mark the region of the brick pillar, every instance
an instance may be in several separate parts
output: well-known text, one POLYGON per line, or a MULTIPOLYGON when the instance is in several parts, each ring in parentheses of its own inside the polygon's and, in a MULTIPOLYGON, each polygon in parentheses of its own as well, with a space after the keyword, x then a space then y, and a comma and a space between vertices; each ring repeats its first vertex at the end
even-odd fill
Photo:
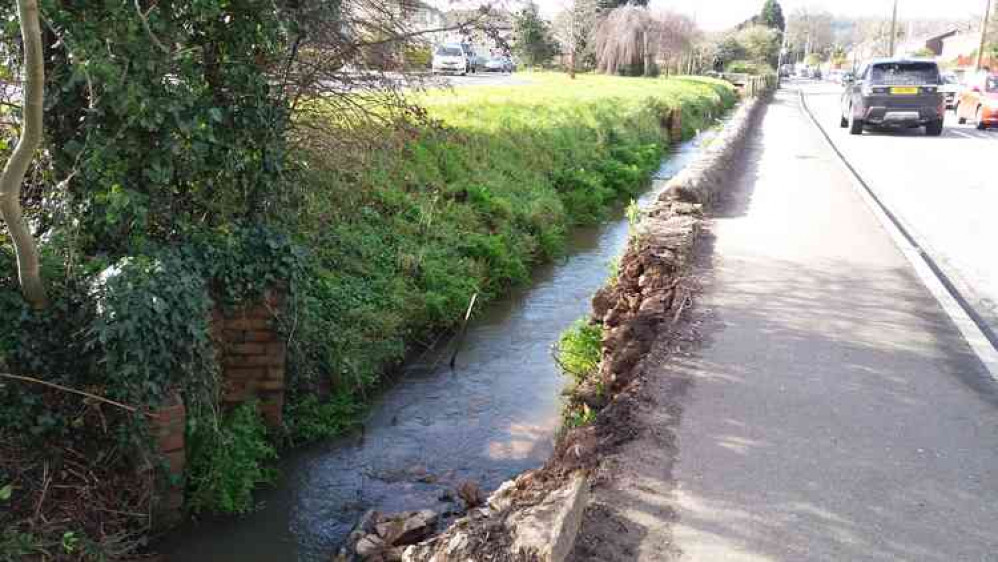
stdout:
POLYGON ((168 478, 159 492, 160 496, 155 509, 157 520, 154 525, 161 528, 169 526, 180 519, 184 502, 184 485, 183 480, 186 463, 185 441, 186 423, 186 409, 180 396, 174 394, 165 405, 149 414, 150 432, 154 439, 157 451, 167 462, 168 478))
POLYGON ((669 130, 670 140, 672 143, 677 144, 683 140, 682 119, 682 112, 680 108, 671 109, 669 122, 670 126, 669 130))
POLYGON ((276 291, 268 291, 261 302, 246 304, 229 311, 216 311, 213 321, 215 336, 220 342, 223 390, 221 403, 226 407, 232 407, 254 398, 259 400, 259 409, 266 422, 273 427, 281 426, 285 387, 286 343, 281 337, 275 324, 275 314, 282 309, 283 299, 276 291))

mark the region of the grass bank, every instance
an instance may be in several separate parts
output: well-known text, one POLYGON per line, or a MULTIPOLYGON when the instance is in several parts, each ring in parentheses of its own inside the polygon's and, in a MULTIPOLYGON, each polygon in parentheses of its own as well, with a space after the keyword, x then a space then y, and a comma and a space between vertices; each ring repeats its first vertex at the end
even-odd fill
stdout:
POLYGON ((481 304, 528 280, 532 266, 561 254, 566 232, 574 225, 597 222, 611 203, 637 194, 657 167, 669 141, 661 125, 672 109, 681 108, 685 136, 708 126, 736 101, 732 88, 721 81, 695 78, 654 79, 582 76, 573 81, 560 74, 528 74, 528 85, 432 91, 418 97, 434 124, 407 131, 387 143, 392 147, 349 159, 338 153, 312 153, 305 180, 310 196, 289 227, 311 251, 311 272, 302 288, 293 365, 301 388, 310 388, 328 376, 334 397, 322 405, 308 391, 291 400, 286 417, 293 440, 304 441, 332 435, 346 427, 386 369, 402 360, 408 349, 428 344, 460 322, 473 294, 481 304))

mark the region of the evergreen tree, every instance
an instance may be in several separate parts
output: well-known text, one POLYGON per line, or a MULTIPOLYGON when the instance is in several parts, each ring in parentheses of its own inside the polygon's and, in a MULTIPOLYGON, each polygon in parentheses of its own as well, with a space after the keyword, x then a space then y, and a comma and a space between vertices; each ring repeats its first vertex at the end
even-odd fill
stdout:
POLYGON ((759 19, 759 23, 773 29, 777 29, 781 32, 785 30, 786 24, 781 5, 777 0, 765 0, 759 19))
POLYGON ((534 2, 529 2, 524 9, 514 15, 514 30, 515 36, 514 51, 527 66, 541 65, 550 61, 557 51, 557 46, 552 36, 551 30, 547 22, 540 18, 538 6, 534 2))

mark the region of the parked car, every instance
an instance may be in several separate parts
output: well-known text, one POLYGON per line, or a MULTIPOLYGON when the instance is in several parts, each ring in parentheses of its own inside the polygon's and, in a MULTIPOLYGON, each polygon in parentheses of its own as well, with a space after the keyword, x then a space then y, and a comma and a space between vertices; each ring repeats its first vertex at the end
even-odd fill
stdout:
POLYGON ((444 44, 437 47, 433 54, 432 65, 432 73, 452 73, 466 75, 469 67, 469 62, 460 44, 444 44))
POLYGON ((966 87, 959 97, 956 107, 956 113, 959 123, 963 124, 972 119, 977 128, 982 130, 992 127, 998 126, 998 74, 987 74, 983 73, 970 79, 966 87))
POLYGON ((941 77, 942 83, 939 89, 943 94, 947 109, 955 109, 959 97, 963 90, 963 86, 957 77, 954 73, 943 73, 941 77))
POLYGON ((860 135, 867 126, 891 128, 907 128, 924 127, 928 136, 938 136, 942 134, 945 109, 943 94, 939 90, 941 80, 938 66, 934 61, 917 59, 875 59, 865 65, 854 80, 846 86, 842 97, 840 124, 842 128, 849 128, 851 134, 860 135))
POLYGON ((819 68, 815 68, 812 72, 811 74, 811 78, 817 80, 823 79, 822 78, 822 72, 819 68))
POLYGON ((461 43, 460 46, 464 53, 467 60, 467 72, 475 73, 479 70, 484 68, 486 62, 485 58, 477 54, 468 43, 461 43))
POLYGON ((503 56, 494 56, 487 60, 484 66, 484 71, 495 72, 506 72, 513 73, 513 62, 507 57, 503 56))

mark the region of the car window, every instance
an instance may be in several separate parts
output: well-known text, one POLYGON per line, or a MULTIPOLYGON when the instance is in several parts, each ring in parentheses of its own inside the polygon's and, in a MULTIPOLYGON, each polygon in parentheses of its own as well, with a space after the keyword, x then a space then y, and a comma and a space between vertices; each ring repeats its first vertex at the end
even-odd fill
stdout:
POLYGON ((895 85, 906 85, 939 84, 939 73, 938 68, 934 63, 926 62, 890 62, 872 65, 870 80, 872 84, 895 85))
POLYGON ((438 48, 436 54, 442 56, 460 56, 462 53, 462 49, 455 47, 442 47, 444 46, 438 48))
POLYGON ((988 76, 985 81, 985 90, 988 92, 998 92, 998 76, 988 76))

